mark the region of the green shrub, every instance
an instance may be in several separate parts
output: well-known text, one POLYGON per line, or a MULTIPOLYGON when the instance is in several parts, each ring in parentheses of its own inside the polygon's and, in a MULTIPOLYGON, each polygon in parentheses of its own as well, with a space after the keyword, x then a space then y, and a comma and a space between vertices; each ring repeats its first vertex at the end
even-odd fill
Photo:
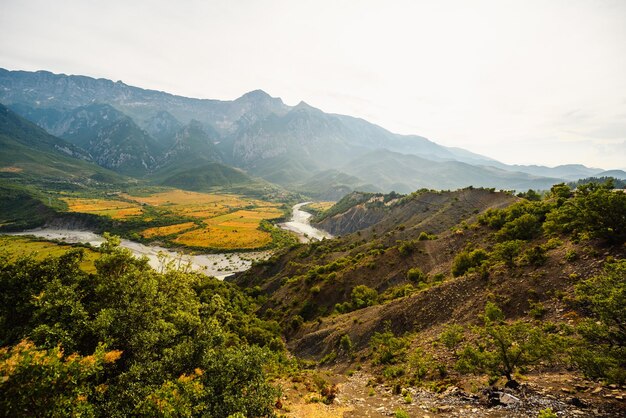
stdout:
POLYGON ((580 322, 576 330, 583 339, 583 345, 574 349, 574 360, 586 376, 593 378, 603 378, 613 382, 623 384, 626 380, 626 332, 624 328, 626 321, 626 258, 611 263, 607 263, 602 274, 595 276, 576 285, 576 300, 590 317, 580 322))
POLYGON ((529 314, 532 318, 537 319, 542 319, 546 312, 546 308, 545 307, 542 303, 539 302, 533 303, 531 301, 530 306, 529 314))
POLYGON ((433 234, 432 234, 422 231, 418 237, 418 241, 433 240, 437 239, 437 236, 433 234))
POLYGON ((410 418, 410 415, 405 411, 401 409, 397 410, 396 410, 394 414, 395 418, 410 418))
POLYGON ((406 355, 406 349, 408 348, 409 342, 406 338, 397 337, 389 330, 381 333, 379 332, 375 333, 370 340, 370 347, 373 357, 373 364, 380 364, 385 365, 394 364, 398 362, 403 361, 406 355))
POLYGON ((557 414, 553 412, 551 408, 545 408, 547 409, 540 410, 537 416, 537 418, 558 418, 557 414))
POLYGON ((340 341, 340 345, 341 349, 347 353, 351 353, 353 349, 353 344, 351 339, 349 335, 345 334, 341 337, 340 341))
POLYGON ((491 254, 491 258, 496 261, 503 262, 506 266, 510 267, 514 267, 516 258, 520 254, 523 243, 523 241, 519 240, 511 240, 502 242, 495 245, 491 254))
POLYGON ((461 325, 455 324, 450 324, 445 327, 443 332, 439 335, 439 340, 444 346, 450 350, 456 350, 460 344, 460 343, 464 341, 464 329, 461 325))
POLYGON ((504 376, 511 381, 514 371, 522 367, 544 361, 549 361, 561 348, 561 341, 557 335, 548 333, 541 328, 533 326, 522 321, 517 321, 510 323, 504 322, 504 315, 495 304, 488 303, 485 310, 484 321, 484 326, 476 329, 477 337, 471 344, 466 344, 460 354, 456 366, 457 370, 464 372, 483 371, 495 376, 504 376))
POLYGON ((481 249, 470 251, 465 251, 458 253, 453 262, 452 269, 452 273, 455 278, 462 275, 469 271, 470 269, 481 266, 488 258, 487 253, 481 249))
POLYGON ((407 256, 411 254, 416 250, 417 246, 417 242, 412 240, 410 241, 405 241, 401 242, 398 246, 398 250, 401 255, 406 256, 407 256))
POLYGON ((544 264, 547 260, 547 254, 545 249, 540 245, 535 245, 524 252, 523 258, 524 262, 530 265, 536 266, 540 266, 544 264))
POLYGON ((351 294, 351 299, 352 309, 360 309, 369 306, 376 305, 378 298, 378 292, 374 289, 370 288, 365 285, 359 285, 354 287, 351 294))
POLYGON ((423 282, 427 281, 428 276, 426 274, 422 272, 420 268, 416 267, 409 269, 407 273, 407 279, 413 282, 423 282))
POLYGON ((578 255, 576 251, 574 250, 568 250, 565 254, 565 260, 569 262, 572 262, 578 259, 578 255))

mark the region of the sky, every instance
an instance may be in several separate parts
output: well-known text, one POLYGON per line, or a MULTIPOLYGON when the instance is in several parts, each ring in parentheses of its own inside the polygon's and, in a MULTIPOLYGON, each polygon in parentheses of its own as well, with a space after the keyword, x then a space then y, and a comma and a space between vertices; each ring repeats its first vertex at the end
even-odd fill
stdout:
POLYGON ((192 97, 232 100, 251 90, 261 89, 291 105, 303 101, 324 111, 360 117, 397 133, 422 135, 442 145, 460 147, 512 164, 554 165, 572 163, 608 169, 626 169, 626 0, 479 0, 385 1, 363 0, 284 0, 205 0, 101 1, 93 0, 0 0, 0 67, 15 70, 42 70, 120 80, 127 84, 192 97))

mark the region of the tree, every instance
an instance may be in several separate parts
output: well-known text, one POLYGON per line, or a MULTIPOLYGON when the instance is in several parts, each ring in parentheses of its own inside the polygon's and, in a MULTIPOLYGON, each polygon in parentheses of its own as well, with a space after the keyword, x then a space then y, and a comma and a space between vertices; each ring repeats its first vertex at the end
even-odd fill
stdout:
POLYGON ((494 260, 503 262, 507 267, 511 268, 515 266, 515 260, 521 251, 523 241, 519 240, 513 240, 495 244, 491 256, 494 260))
POLYGON ((479 267, 488 259, 488 255, 485 251, 481 249, 470 251, 465 251, 458 253, 453 261, 452 270, 453 277, 457 277, 462 275, 472 268, 479 267))
MULTIPOLYGON (((146 259, 135 259, 128 250, 119 248, 117 239, 109 237, 96 264, 96 272, 88 275, 80 270, 81 251, 76 251, 39 261, 29 256, 14 261, 0 255, 0 341, 9 347, 1 349, 0 398, 8 407, 27 404, 25 396, 42 398, 41 402, 31 406, 47 412, 27 415, 67 416, 72 414, 86 416, 132 416, 142 413, 137 407, 151 409, 149 415, 168 415, 166 410, 152 413, 149 398, 171 404, 173 415, 197 414, 205 410, 212 416, 226 416, 240 412, 248 416, 270 416, 275 392, 265 377, 264 368, 274 361, 270 350, 282 351, 279 326, 273 321, 264 321, 253 315, 256 308, 254 300, 234 285, 196 273, 172 270, 159 273, 150 268, 146 259), (105 363, 122 351, 122 357, 102 372, 105 363), (66 350, 77 353, 65 356, 59 347, 61 343, 66 350), (202 392, 193 392, 197 382, 203 386, 202 392), (32 343, 18 343, 25 338, 32 339, 32 343), (197 377, 196 368, 205 374, 197 377)), ((21 410, 30 411, 26 405, 21 410)))
POLYGON ((551 359, 558 346, 558 339, 556 335, 547 333, 540 328, 522 321, 517 321, 510 323, 505 323, 502 311, 494 304, 488 303, 485 310, 484 321, 484 326, 475 329, 477 340, 473 343, 467 344, 460 353, 457 367, 461 372, 476 371, 485 371, 495 376, 505 376, 509 382, 513 379, 513 374, 519 367, 534 364, 538 362, 551 359))
POLYGON ((378 293, 376 290, 369 287, 365 285, 359 285, 354 287, 351 293, 351 302, 353 310, 363 308, 369 306, 376 305, 378 298, 378 293))
POLYGON ((574 350, 574 360, 587 376, 595 378, 606 378, 615 382, 622 383, 626 382, 626 260, 622 259, 616 262, 606 264, 603 273, 582 282, 576 286, 576 295, 578 303, 589 316, 578 325, 577 330, 583 338, 584 344, 574 350))
POLYGON ((116 362, 123 353, 117 350, 107 351, 100 345, 92 355, 82 357, 75 354, 66 356, 60 346, 47 350, 36 347, 31 341, 23 340, 15 346, 0 348, 0 410, 7 416, 95 416, 94 399, 106 391, 106 387, 97 385, 107 364, 116 362))
POLYGON ((626 193, 619 191, 613 191, 610 182, 600 185, 592 183, 579 186, 573 197, 565 201, 559 206, 548 214, 544 227, 546 231, 552 233, 556 232, 578 234, 587 234, 591 237, 600 238, 611 244, 618 245, 626 242, 626 193))

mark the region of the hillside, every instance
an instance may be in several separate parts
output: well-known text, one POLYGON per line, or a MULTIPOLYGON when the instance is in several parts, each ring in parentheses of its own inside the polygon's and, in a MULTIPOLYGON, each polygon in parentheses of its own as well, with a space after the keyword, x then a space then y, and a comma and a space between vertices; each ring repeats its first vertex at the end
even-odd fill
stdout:
MULTIPOLYGON (((517 398, 522 397, 517 416, 534 416, 545 393, 559 400, 554 407, 569 415, 574 408, 584 416, 611 416, 622 407, 608 396, 603 399, 581 391, 593 384, 588 381, 577 389, 553 390, 552 371, 579 370, 567 380, 582 381, 581 375, 621 380, 625 366, 622 360, 582 360, 584 341, 589 338, 595 352, 617 357, 624 348, 623 337, 615 351, 586 332, 587 318, 594 315, 581 289, 616 268, 613 280, 615 303, 623 297, 623 261, 625 254, 626 196, 592 184, 573 193, 565 186, 554 187, 547 201, 532 202, 504 193, 481 189, 466 189, 453 192, 418 192, 410 195, 352 194, 343 199, 319 225, 342 237, 294 247, 236 277, 237 285, 257 288, 265 297, 260 312, 264 318, 280 321, 290 351, 299 357, 314 360, 333 372, 361 370, 378 384, 369 386, 393 399, 394 392, 400 399, 412 386, 431 388, 457 386, 460 398, 447 397, 451 410, 460 413, 463 403, 472 405, 471 397, 484 406, 487 395, 475 392, 475 385, 487 385, 484 373, 492 373, 490 382, 497 384, 502 371, 473 351, 477 346, 487 350, 489 339, 478 340, 495 325, 483 325, 484 313, 496 315, 500 332, 512 332, 508 326, 530 333, 542 333, 544 341, 555 341, 552 347, 541 365, 527 358, 527 366, 512 369, 526 392, 508 391, 517 398), (572 407, 565 398, 571 393, 584 400, 572 407), (446 342, 454 331, 454 344, 446 342), (598 218, 598 211, 611 215, 598 218)), ((522 334, 507 334, 508 344, 522 344, 522 334)), ((408 411, 418 411, 409 400, 403 408, 408 411)), ((351 388, 357 381, 349 376, 344 384, 351 388)))
POLYGON ((122 181, 123 177, 111 171, 105 169, 93 163, 91 157, 87 152, 67 141, 53 136, 0 104, 0 146, 2 150, 0 157, 0 173, 3 179, 26 179, 37 182, 47 181, 116 182, 122 181))

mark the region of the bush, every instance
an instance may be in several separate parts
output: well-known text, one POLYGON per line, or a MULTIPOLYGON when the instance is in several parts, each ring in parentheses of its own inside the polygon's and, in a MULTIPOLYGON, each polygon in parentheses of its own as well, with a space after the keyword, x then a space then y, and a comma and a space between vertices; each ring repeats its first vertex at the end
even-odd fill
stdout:
POLYGON ((443 332, 439 335, 439 340, 444 346, 450 350, 456 350, 460 344, 464 339, 464 329, 461 325, 455 324, 450 324, 445 327, 443 332))
POLYGON ((399 409, 400 410, 396 410, 394 414, 395 418, 410 418, 410 416, 406 411, 399 409))
POLYGON ((418 237, 418 241, 433 240, 437 239, 437 236, 433 234, 432 234, 422 231, 418 237))
POLYGON ((503 262, 506 266, 511 268, 515 266, 515 260, 521 251, 523 241, 519 240, 514 240, 510 241, 506 241, 495 245, 491 254, 491 258, 496 261, 503 262))
POLYGON ((547 256, 545 248, 539 245, 536 245, 526 250, 523 256, 523 259, 526 264, 536 266, 540 266, 544 264, 547 260, 547 256))
POLYGON ((416 241, 402 241, 398 246, 398 250, 401 255, 406 256, 410 255, 411 254, 416 250, 417 246, 417 245, 416 241))
POLYGON ((345 334, 341 337, 340 341, 340 345, 341 349, 347 353, 351 353, 353 349, 353 344, 351 339, 349 335, 345 334))
POLYGON ((255 316, 256 301, 232 284, 199 274, 172 270, 160 273, 150 268, 146 259, 135 259, 128 250, 117 247, 118 240, 110 238, 101 247, 102 256, 95 262, 96 272, 88 274, 80 269, 82 251, 71 251, 59 257, 52 257, 39 261, 29 257, 12 260, 0 253, 0 342, 4 347, 0 351, 0 410, 9 411, 20 402, 17 392, 30 397, 30 406, 17 406, 21 411, 11 415, 82 416, 119 416, 156 415, 155 405, 161 405, 172 416, 210 415, 223 417, 240 411, 249 417, 271 415, 275 391, 266 379, 264 370, 275 361, 269 347, 280 350, 280 330, 275 322, 262 320, 255 316), (25 413, 24 408, 39 408, 32 398, 45 403, 45 413, 25 413), (19 344, 27 335, 34 344, 19 344), (65 357, 58 346, 73 354, 65 357), (113 366, 105 365, 119 358, 113 366), (16 362, 25 368, 14 368, 16 362))
POLYGON ((464 251, 458 254, 455 258, 453 262, 452 269, 452 273, 455 278, 462 275, 469 271, 470 269, 481 266, 488 258, 487 254, 483 249, 479 249, 472 251, 464 251))
POLYGON ((576 286, 576 299, 582 308, 590 317, 579 324, 577 328, 578 333, 583 339, 583 344, 574 350, 574 360, 586 376, 593 378, 604 378, 612 382, 623 384, 626 380, 626 332, 623 327, 626 321, 626 260, 622 259, 615 262, 606 264, 603 273, 582 282, 576 286))
POLYGON ((561 198, 556 208, 547 216, 544 228, 548 233, 558 233, 587 234, 592 237, 601 238, 610 244, 619 245, 626 242, 626 206, 626 193, 612 191, 612 184, 608 183, 601 185, 591 183, 580 185, 572 197, 568 199, 561 198))
POLYGON ((558 418, 557 414, 553 412, 551 408, 545 408, 547 409, 540 410, 538 414, 537 418, 558 418))
POLYGON ((485 310, 484 321, 484 326, 476 329, 477 337, 473 344, 466 345, 461 352, 456 367, 460 372, 484 371, 494 375, 504 376, 510 381, 515 370, 526 365, 534 364, 538 362, 550 360, 560 347, 560 341, 558 336, 544 332, 541 328, 533 326, 521 321, 517 321, 509 324, 503 321, 504 315, 495 304, 488 303, 485 310))
POLYGON ((421 271, 422 270, 417 267, 416 267, 409 269, 407 273, 407 279, 413 282, 426 282, 428 277, 426 274, 421 271))
POLYGON ((406 355, 406 350, 409 345, 409 341, 405 338, 395 336, 389 329, 381 333, 375 333, 370 340, 370 346, 373 357, 373 364, 381 364, 385 365, 394 364, 398 362, 403 361, 406 355))
POLYGON ((359 285, 352 289, 351 298, 351 302, 353 310, 360 309, 369 306, 376 305, 378 298, 378 292, 374 289, 370 288, 365 285, 359 285))

